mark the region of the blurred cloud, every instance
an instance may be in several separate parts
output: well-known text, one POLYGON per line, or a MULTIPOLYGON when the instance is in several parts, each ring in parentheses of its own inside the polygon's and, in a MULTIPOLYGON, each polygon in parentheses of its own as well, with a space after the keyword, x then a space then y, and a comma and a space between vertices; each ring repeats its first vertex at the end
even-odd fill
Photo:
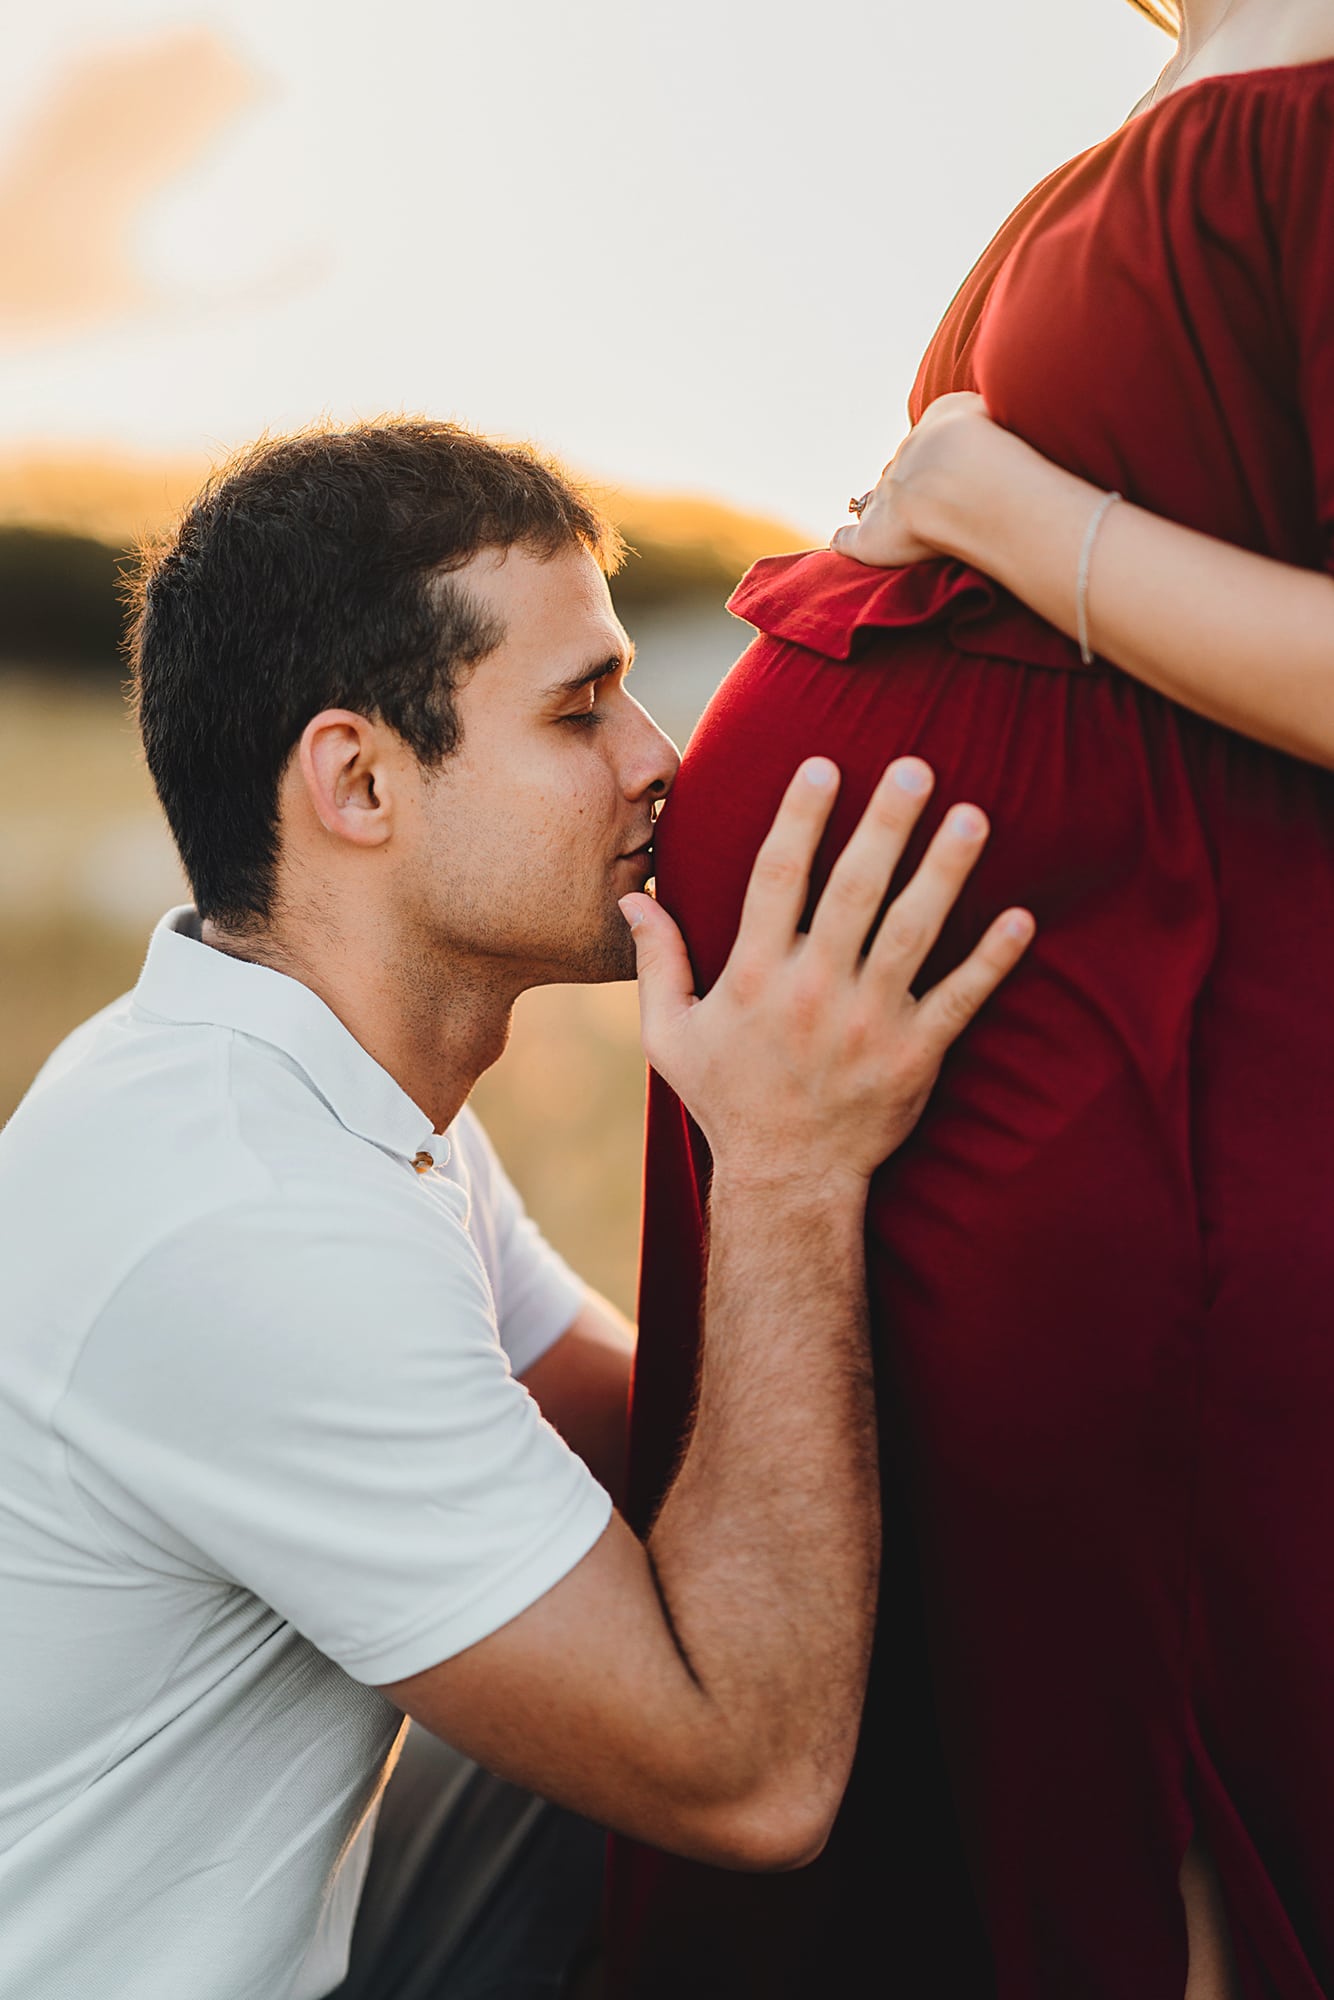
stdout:
POLYGON ((187 168, 260 92, 259 78, 227 42, 205 28, 171 31, 89 54, 70 64, 35 110, 0 169, 0 336, 48 334, 101 321, 153 302, 154 292, 136 263, 134 231, 144 205, 187 168))

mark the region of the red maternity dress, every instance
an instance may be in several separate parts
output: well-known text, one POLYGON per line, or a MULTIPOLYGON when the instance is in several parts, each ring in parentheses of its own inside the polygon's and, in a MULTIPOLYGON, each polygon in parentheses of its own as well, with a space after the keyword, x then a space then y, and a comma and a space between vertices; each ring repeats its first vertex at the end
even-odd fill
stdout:
MULTIPOLYGON (((959 797, 991 810, 996 833, 928 974, 955 962, 1005 903, 1027 902, 1040 920, 1034 950, 954 1053, 919 1131, 876 1180, 867 1229, 888 1514, 880 1632, 858 1765, 830 1849, 809 1871, 777 1878, 736 1877, 619 1844, 612 1868, 612 1987, 614 1999, 1181 2000, 1187 1963, 1177 1866, 1194 1827, 1205 1835, 1223 1881, 1246 2000, 1334 1995, 1334 778, 1176 709, 1103 662, 1082 670, 1076 647, 976 572, 952 560, 878 573, 824 552, 759 563, 732 602, 762 633, 723 685, 694 737, 659 837, 659 893, 683 926, 704 988, 725 962, 753 854, 800 756, 827 752, 846 773, 825 869, 893 753, 920 752, 939 773, 931 820, 959 797)), ((964 387, 1054 461, 1167 517, 1298 566, 1334 570, 1334 60, 1188 85, 1046 179, 1007 222, 953 303, 923 363, 910 409, 964 387)), ((631 1503, 642 1526, 669 1477, 691 1398, 707 1154, 676 1100, 654 1080, 631 1503)))

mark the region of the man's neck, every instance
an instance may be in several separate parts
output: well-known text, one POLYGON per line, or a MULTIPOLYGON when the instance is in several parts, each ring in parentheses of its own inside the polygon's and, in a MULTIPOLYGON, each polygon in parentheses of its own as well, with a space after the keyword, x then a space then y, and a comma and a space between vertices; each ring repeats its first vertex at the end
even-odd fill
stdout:
POLYGON ((234 934, 205 919, 201 927, 202 941, 214 949, 270 968, 303 983, 323 1001, 361 1045, 429 1117, 436 1132, 445 1130, 462 1108, 479 1076, 497 1060, 506 1045, 516 992, 498 981, 493 968, 446 962, 436 951, 414 953, 376 939, 351 940, 323 935, 317 938, 285 925, 234 934))

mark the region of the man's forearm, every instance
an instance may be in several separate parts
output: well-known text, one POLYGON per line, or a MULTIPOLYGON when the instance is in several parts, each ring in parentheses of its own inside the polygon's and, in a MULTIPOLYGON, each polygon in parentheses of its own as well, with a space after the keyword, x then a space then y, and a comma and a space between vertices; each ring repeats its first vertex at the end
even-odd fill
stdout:
POLYGON ((695 1679, 729 1725, 723 1740, 737 1745, 737 1785, 752 1790, 772 1776, 784 1798, 809 1786, 811 1801, 840 1798, 855 1747, 873 1630, 879 1557, 879 1494, 873 1384, 865 1309, 864 1204, 845 1184, 730 1183, 720 1175, 713 1186, 707 1307, 696 1421, 685 1459, 652 1531, 648 1545, 678 1639, 695 1679))

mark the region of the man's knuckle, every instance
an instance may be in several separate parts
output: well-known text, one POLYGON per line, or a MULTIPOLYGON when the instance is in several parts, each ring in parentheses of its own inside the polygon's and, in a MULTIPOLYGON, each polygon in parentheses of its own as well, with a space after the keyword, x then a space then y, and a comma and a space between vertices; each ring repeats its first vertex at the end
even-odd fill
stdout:
POLYGON ((940 1010, 947 1024, 955 1030, 968 1024, 976 1013, 981 996, 971 985, 956 983, 942 989, 940 996, 940 1010))
POLYGON ((864 868, 848 867, 831 878, 825 894, 835 905, 848 910, 859 910, 873 904, 882 890, 880 878, 864 868))
POLYGON ((772 889, 786 889, 796 885, 801 875, 801 866, 796 857, 781 848, 766 851, 762 850, 756 860, 752 878, 760 887, 772 889))
POLYGON ((852 1063, 860 1063, 874 1051, 880 1040, 878 1021, 859 1010, 851 1013, 844 1025, 844 1054, 852 1063))
POLYGON ((792 980, 788 996, 788 1009, 790 1021, 800 1032, 807 1033, 826 1015, 830 998, 828 981, 815 966, 807 966, 792 980))
POLYGON ((925 934, 923 923, 904 910, 891 909, 886 915, 882 928, 886 948, 895 956, 908 957, 915 955, 923 945, 925 934))

